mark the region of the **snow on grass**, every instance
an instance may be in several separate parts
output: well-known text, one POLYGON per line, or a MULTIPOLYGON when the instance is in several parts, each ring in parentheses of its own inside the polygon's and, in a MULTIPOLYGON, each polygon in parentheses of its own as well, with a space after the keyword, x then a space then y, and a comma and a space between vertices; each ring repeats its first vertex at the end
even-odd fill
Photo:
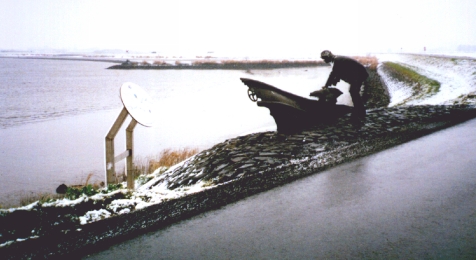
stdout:
MULTIPOLYGON (((193 156, 188 159, 170 168, 164 172, 162 168, 157 170, 150 175, 155 176, 148 182, 129 194, 128 199, 118 199, 114 200, 103 209, 91 211, 89 211, 84 215, 79 217, 80 222, 82 225, 117 215, 125 214, 135 210, 139 210, 158 203, 168 200, 182 197, 186 195, 202 191, 213 186, 207 185, 209 183, 199 182, 193 185, 179 188, 172 190, 168 189, 168 182, 163 180, 168 176, 177 168, 194 160, 195 156, 193 156)), ((100 201, 119 193, 126 193, 129 191, 122 189, 106 194, 99 193, 90 197, 82 197, 76 200, 72 200, 64 199, 58 202, 53 202, 48 204, 48 206, 52 206, 56 203, 57 206, 66 205, 72 206, 76 203, 80 203, 89 199, 100 201)))
POLYGON ((57 200, 51 202, 47 202, 42 204, 43 207, 68 207, 76 205, 84 201, 89 198, 87 196, 83 196, 73 200, 65 198, 57 200))
MULTIPOLYGON (((387 61, 397 62, 410 67, 417 72, 422 75, 440 82, 441 85, 438 93, 431 96, 410 101, 405 105, 430 105, 453 104, 461 100, 465 95, 476 92, 476 60, 468 58, 460 58, 439 56, 415 55, 382 54, 377 56, 380 63, 387 61)), ((392 79, 387 75, 380 73, 388 88, 391 98, 391 106, 397 104, 409 97, 409 91, 411 94, 411 86, 406 86, 397 81, 392 79)))
POLYGON ((20 207, 15 208, 1 209, 0 210, 0 214, 3 213, 10 213, 18 210, 22 210, 29 211, 36 207, 39 203, 39 200, 28 205, 20 207))
POLYGON ((382 79, 386 84, 387 87, 390 94, 390 100, 389 107, 391 107, 401 103, 408 99, 412 96, 412 86, 410 86, 400 81, 394 79, 385 73, 382 72, 381 67, 380 65, 378 68, 378 72, 380 75, 382 79))

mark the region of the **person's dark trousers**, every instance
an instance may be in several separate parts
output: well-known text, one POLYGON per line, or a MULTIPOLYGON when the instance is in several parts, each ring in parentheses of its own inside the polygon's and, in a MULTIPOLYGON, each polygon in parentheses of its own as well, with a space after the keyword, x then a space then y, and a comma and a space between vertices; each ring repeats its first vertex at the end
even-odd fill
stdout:
POLYGON ((366 115, 366 111, 361 97, 360 94, 360 90, 363 83, 364 82, 360 82, 356 83, 352 83, 349 90, 354 106, 354 110, 351 117, 355 118, 364 119, 366 115))

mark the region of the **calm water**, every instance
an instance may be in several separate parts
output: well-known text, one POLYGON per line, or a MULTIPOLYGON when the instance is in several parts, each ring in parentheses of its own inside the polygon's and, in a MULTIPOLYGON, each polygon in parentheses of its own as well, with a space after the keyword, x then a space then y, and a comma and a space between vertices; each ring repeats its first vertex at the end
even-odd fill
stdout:
MULTIPOLYGON (((157 106, 159 126, 149 128, 138 125, 134 131, 136 155, 144 157, 158 154, 162 149, 188 147, 206 149, 221 141, 244 134, 275 129, 274 121, 267 109, 258 107, 247 98, 246 88, 238 78, 243 77, 257 79, 304 96, 324 84, 330 68, 286 69, 245 72, 241 71, 195 70, 106 70, 112 63, 100 62, 0 58, 0 164, 2 181, 0 185, 0 205, 18 204, 17 195, 44 192, 53 192, 60 183, 73 184, 84 183, 87 174, 93 173, 93 181, 104 181, 104 138, 122 108, 119 92, 120 85, 128 81, 138 84, 150 94, 157 106)), ((116 138, 116 154, 123 151, 125 134, 122 129, 116 138)), ((340 101, 346 103, 345 95, 340 101)))

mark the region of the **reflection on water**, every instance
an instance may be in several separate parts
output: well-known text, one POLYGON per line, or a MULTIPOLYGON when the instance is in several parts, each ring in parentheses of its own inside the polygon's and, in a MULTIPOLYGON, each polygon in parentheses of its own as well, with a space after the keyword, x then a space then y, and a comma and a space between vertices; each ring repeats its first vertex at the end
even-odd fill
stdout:
MULTIPOLYGON (((324 84, 330 71, 330 67, 245 71, 222 70, 106 70, 112 64, 99 62, 22 59, 2 58, 0 64, 0 137, 2 141, 0 161, 2 182, 0 192, 0 203, 13 200, 13 195, 23 193, 52 192, 60 183, 73 184, 83 182, 89 173, 94 173, 92 182, 104 180, 104 138, 122 108, 119 93, 120 86, 125 82, 133 82, 145 89, 154 100, 156 106, 158 126, 149 128, 138 126, 134 131, 136 155, 144 157, 154 155, 167 148, 197 147, 204 150, 217 143, 242 134, 276 129, 273 119, 266 108, 258 107, 247 98, 247 88, 238 78, 245 77, 263 81, 304 97, 324 84)), ((123 150, 125 136, 123 128, 116 138, 116 155, 123 150)))

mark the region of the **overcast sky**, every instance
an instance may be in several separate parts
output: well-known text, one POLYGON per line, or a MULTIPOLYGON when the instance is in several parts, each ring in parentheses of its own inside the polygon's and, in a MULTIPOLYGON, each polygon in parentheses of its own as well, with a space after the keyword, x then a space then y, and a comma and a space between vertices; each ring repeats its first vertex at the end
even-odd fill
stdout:
POLYGON ((390 50, 419 51, 426 47, 429 51, 444 48, 456 49, 457 45, 476 45, 476 0, 366 0, 360 1, 352 0, 304 1, 246 0, 234 1, 212 0, 129 1, 73 0, 0 0, 0 49, 62 49, 66 50, 109 49, 152 51, 181 55, 210 52, 246 55, 259 54, 263 56, 296 55, 315 55, 325 48, 337 53, 384 51, 390 50))

